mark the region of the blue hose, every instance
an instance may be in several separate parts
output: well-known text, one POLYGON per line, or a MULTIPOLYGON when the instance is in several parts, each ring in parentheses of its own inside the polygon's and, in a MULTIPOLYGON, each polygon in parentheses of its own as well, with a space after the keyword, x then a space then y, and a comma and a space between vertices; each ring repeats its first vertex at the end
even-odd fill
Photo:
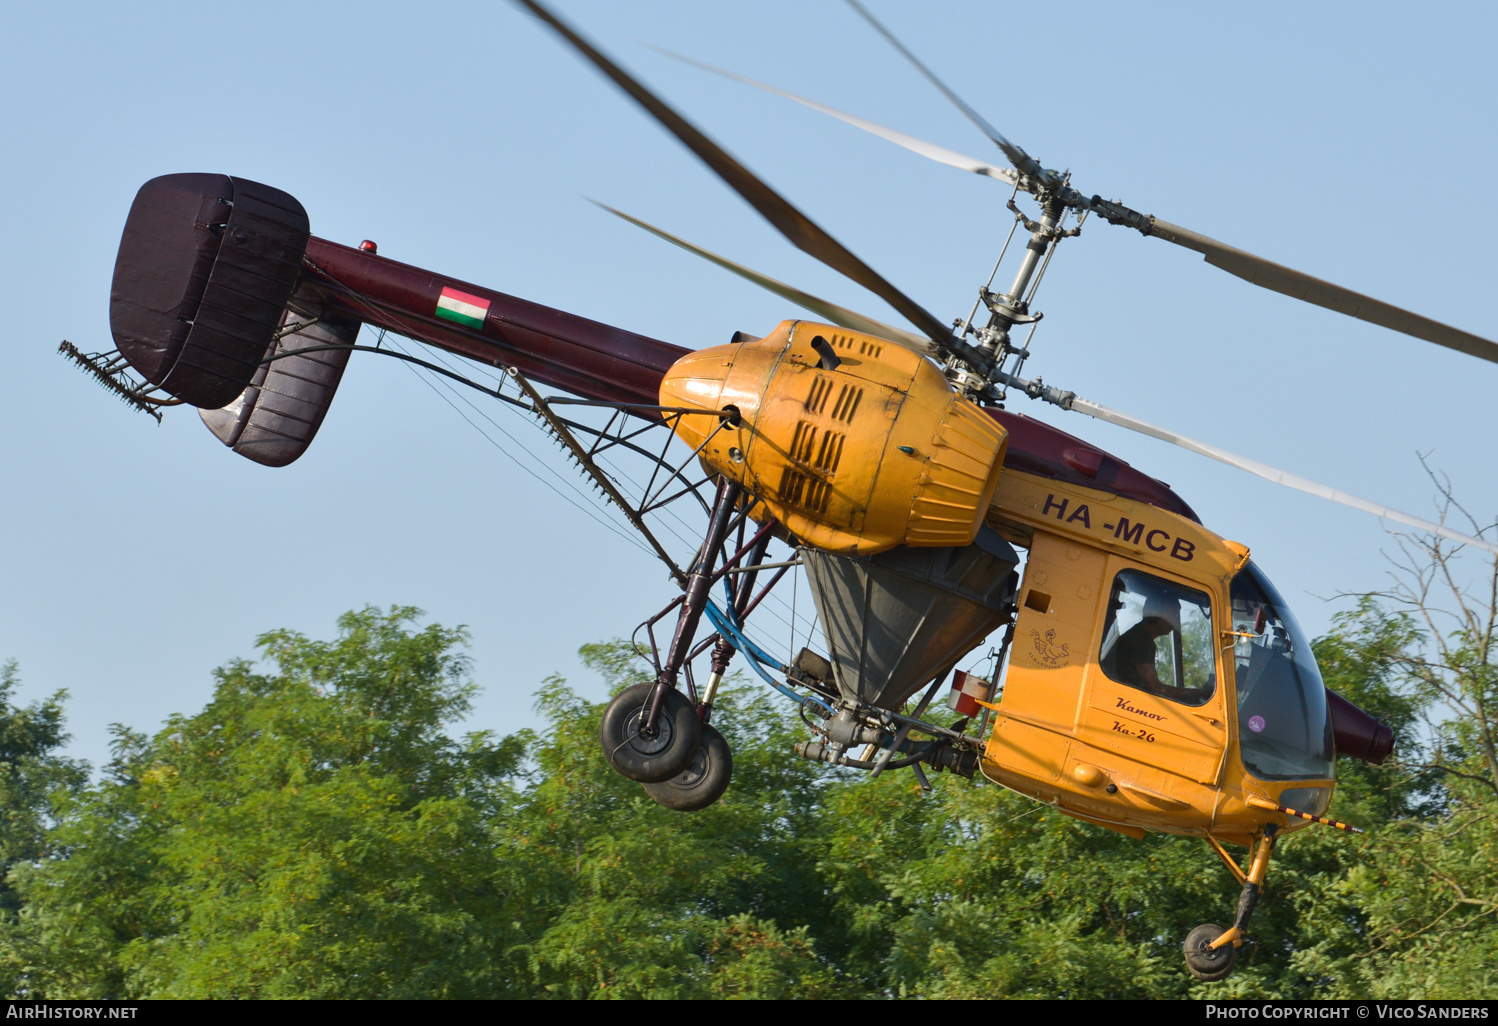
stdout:
POLYGON ((742 624, 735 609, 730 605, 723 614, 727 619, 734 631, 734 639, 739 647, 750 653, 754 658, 763 663, 767 663, 784 673, 786 669, 785 665, 780 663, 756 644, 750 641, 744 636, 742 624))
POLYGON ((746 639, 734 625, 730 617, 709 600, 704 611, 718 632, 726 637, 748 656, 750 665, 763 680, 776 690, 800 704, 811 703, 818 705, 830 716, 834 713, 831 708, 816 698, 802 695, 770 676, 760 663, 766 663, 784 672, 785 668, 756 645, 746 639))

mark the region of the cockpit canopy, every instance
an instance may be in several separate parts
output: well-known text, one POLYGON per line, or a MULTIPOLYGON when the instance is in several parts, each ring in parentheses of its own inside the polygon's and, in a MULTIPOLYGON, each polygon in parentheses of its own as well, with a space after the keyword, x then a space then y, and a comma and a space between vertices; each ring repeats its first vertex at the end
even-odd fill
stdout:
POLYGON ((1239 712, 1238 727, 1241 756, 1246 769, 1261 780, 1329 779, 1334 776, 1333 731, 1323 682, 1308 640, 1281 596, 1257 566, 1250 561, 1231 582, 1231 630, 1236 633, 1233 655, 1239 712))

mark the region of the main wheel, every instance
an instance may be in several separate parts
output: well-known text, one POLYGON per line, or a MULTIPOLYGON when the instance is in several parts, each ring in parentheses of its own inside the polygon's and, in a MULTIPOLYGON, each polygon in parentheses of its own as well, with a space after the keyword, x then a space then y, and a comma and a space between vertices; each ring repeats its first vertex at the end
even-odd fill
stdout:
POLYGON ((643 784, 644 790, 657 803, 677 811, 695 811, 708 807, 722 796, 729 784, 733 768, 731 749, 721 734, 712 725, 701 726, 701 742, 691 763, 683 772, 663 782, 643 784))
POLYGON ((655 684, 643 683, 626 688, 607 706, 600 727, 600 739, 607 761, 623 776, 642 783, 657 783, 677 776, 690 766, 699 746, 701 728, 693 704, 675 688, 667 691, 654 736, 641 734, 641 725, 646 716, 655 684))
POLYGON ((1188 970, 1197 979, 1210 982, 1221 980, 1231 974, 1236 964, 1236 948, 1231 942, 1213 950, 1209 945, 1225 931, 1220 927, 1208 924, 1199 926, 1189 933, 1183 945, 1183 951, 1188 970))

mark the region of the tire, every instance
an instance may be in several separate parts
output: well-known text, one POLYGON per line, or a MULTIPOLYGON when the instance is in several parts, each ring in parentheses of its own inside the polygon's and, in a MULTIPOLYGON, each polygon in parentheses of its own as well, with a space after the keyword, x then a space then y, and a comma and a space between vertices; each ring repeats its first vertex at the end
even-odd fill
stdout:
POLYGON ((625 778, 648 784, 659 783, 675 777, 690 766, 697 752, 701 736, 701 728, 694 705, 679 691, 672 689, 666 693, 655 738, 646 738, 639 733, 640 722, 645 716, 655 687, 654 683, 642 683, 625 689, 607 706, 600 727, 600 741, 609 764, 625 778))
POLYGON ((1208 924, 1199 926, 1189 933, 1183 945, 1183 951, 1188 970, 1196 979, 1208 982, 1220 981, 1231 974, 1236 964, 1236 947, 1230 943, 1214 950, 1208 946, 1225 931, 1220 927, 1208 924))
POLYGON ((643 784, 644 790, 655 802, 667 808, 684 812, 698 811, 715 803, 727 789, 732 776, 733 764, 731 749, 721 734, 712 725, 701 726, 701 742, 691 764, 679 774, 663 782, 643 784))

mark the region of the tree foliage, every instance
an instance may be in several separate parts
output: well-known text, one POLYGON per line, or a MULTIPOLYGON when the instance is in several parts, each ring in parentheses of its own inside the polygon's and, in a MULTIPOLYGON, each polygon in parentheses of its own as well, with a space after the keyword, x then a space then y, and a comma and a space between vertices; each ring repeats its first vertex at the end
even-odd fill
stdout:
MULTIPOLYGON (((223 666, 210 704, 149 737, 117 727, 112 761, 94 784, 53 753, 62 738, 60 698, 19 710, 10 705, 14 670, 0 679, 0 763, 7 775, 5 919, 0 926, 0 977, 17 997, 1062 997, 1066 998, 1498 996, 1498 877, 1494 864, 1498 804, 1482 745, 1465 726, 1431 718, 1427 623, 1371 598, 1346 614, 1316 649, 1330 685, 1395 727, 1407 759, 1396 767, 1342 763, 1337 815, 1370 828, 1366 837, 1305 829, 1281 844, 1237 974, 1220 984, 1196 984, 1181 967, 1180 940, 1197 923, 1230 917, 1238 888, 1199 841, 1153 835, 1141 842, 1067 818, 994 786, 939 775, 927 795, 903 772, 868 781, 790 756, 802 727, 755 689, 731 678, 713 719, 735 750, 735 781, 722 801, 693 815, 665 811, 605 766, 596 746, 601 707, 553 677, 536 694, 544 729, 503 737, 452 734, 475 690, 461 632, 421 623, 415 609, 367 609, 344 616, 331 642, 279 630, 260 637, 260 660, 223 666)), ((586 646, 584 660, 614 691, 638 679, 645 667, 625 643, 586 646)), ((1485 680, 1469 654, 1454 672, 1485 680)))

